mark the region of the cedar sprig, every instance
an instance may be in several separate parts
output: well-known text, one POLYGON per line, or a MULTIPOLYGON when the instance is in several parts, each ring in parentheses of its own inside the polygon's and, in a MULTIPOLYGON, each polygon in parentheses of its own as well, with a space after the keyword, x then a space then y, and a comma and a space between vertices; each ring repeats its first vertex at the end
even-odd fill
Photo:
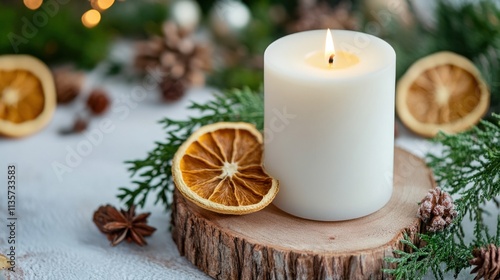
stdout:
POLYGON ((252 123, 261 131, 263 127, 263 95, 261 91, 257 92, 246 88, 229 90, 223 93, 215 94, 213 99, 205 103, 199 103, 193 102, 188 108, 196 117, 189 117, 185 120, 177 120, 166 118, 160 121, 166 132, 166 139, 162 142, 155 142, 156 146, 144 159, 127 161, 129 166, 128 170, 132 179, 132 186, 119 188, 118 198, 130 206, 134 204, 143 207, 150 195, 156 195, 155 204, 159 203, 163 204, 166 210, 170 209, 172 201, 172 194, 174 189, 171 170, 171 161, 180 145, 199 127, 207 124, 224 121, 233 122, 239 121, 252 123))
POLYGON ((433 273, 436 279, 444 279, 445 275, 441 264, 447 261, 454 264, 457 267, 462 267, 464 264, 468 266, 468 261, 471 256, 469 250, 457 242, 450 242, 449 239, 453 240, 449 230, 440 234, 429 235, 425 234, 420 235, 419 239, 421 243, 427 243, 426 246, 420 247, 414 244, 406 233, 404 239, 400 241, 406 246, 406 250, 395 250, 394 253, 397 257, 386 258, 387 262, 397 266, 392 269, 385 269, 384 272, 391 274, 397 279, 421 279, 427 274, 429 270, 433 273), (450 254, 454 259, 449 259, 450 254))
POLYGON ((444 272, 452 271, 456 276, 464 269, 470 267, 469 261, 472 257, 472 250, 492 243, 500 246, 500 213, 487 213, 483 206, 488 202, 492 201, 499 205, 495 198, 500 195, 500 115, 493 114, 494 123, 486 121, 466 132, 454 135, 440 134, 433 140, 443 146, 440 154, 432 153, 427 154, 427 163, 432 168, 437 182, 440 187, 456 197, 455 204, 458 214, 450 228, 438 233, 425 233, 418 235, 424 247, 419 247, 407 238, 402 242, 414 250, 410 253, 395 251, 397 258, 387 258, 388 263, 397 264, 396 268, 384 270, 398 279, 421 279, 428 271, 432 271, 436 279, 444 279, 444 272), (467 242, 462 222, 467 216, 473 224, 472 240, 467 242), (497 215, 497 227, 493 236, 484 219, 486 215, 497 215))

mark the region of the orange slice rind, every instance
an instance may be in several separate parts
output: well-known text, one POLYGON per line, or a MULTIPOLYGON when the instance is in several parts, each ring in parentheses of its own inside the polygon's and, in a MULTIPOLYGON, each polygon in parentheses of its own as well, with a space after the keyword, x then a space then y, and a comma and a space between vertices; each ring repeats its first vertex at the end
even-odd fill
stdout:
POLYGON ((427 137, 433 137, 440 131, 452 134, 464 131, 478 123, 488 110, 489 106, 490 94, 488 88, 479 71, 470 60, 462 56, 449 52, 439 52, 423 58, 414 63, 399 81, 397 86, 396 101, 396 111, 403 124, 415 133, 427 137))
POLYGON ((21 137, 29 135, 40 130, 48 124, 52 117, 56 107, 56 96, 54 83, 51 71, 43 62, 31 56, 25 55, 4 55, 0 57, 0 135, 12 137, 21 137))
POLYGON ((262 156, 263 142, 261 133, 252 125, 247 123, 233 123, 222 122, 203 126, 192 134, 180 147, 173 158, 172 171, 175 185, 182 195, 192 202, 205 209, 220 213, 240 215, 255 212, 262 209, 272 202, 278 191, 278 181, 267 174, 262 165, 262 156))

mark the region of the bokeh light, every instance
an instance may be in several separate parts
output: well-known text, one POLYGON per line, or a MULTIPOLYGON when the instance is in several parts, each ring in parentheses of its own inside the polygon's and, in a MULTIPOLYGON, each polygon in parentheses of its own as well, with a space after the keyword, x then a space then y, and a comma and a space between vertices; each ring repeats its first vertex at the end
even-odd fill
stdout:
POLYGON ((92 9, 83 14, 82 17, 82 22, 85 27, 90 28, 94 27, 100 22, 101 18, 101 15, 98 10, 92 9))
POLYGON ((91 6, 95 9, 102 11, 103 11, 109 8, 114 4, 115 0, 92 0, 91 2, 91 6))
POLYGON ((26 7, 32 10, 36 10, 37 9, 42 5, 43 1, 44 0, 23 0, 24 3, 26 7))

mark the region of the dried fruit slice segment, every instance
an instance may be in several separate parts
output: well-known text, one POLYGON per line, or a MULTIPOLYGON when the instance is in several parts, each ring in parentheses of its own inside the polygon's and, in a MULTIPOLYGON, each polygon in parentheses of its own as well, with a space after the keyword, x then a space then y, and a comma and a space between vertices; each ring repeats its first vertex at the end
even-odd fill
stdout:
POLYGON ((5 55, 0 57, 0 135, 15 137, 22 137, 36 132, 43 128, 51 119, 56 106, 56 96, 54 83, 51 71, 44 63, 34 57, 23 55, 5 55))
POLYGON ((410 129, 421 136, 434 137, 440 130, 449 133, 457 133, 468 129, 477 123, 487 111, 489 106, 490 94, 487 86, 482 78, 478 69, 466 58, 450 52, 440 52, 421 59, 412 65, 398 83, 396 99, 396 109, 401 121, 410 129))
POLYGON ((201 207, 215 212, 240 215, 255 212, 267 206, 274 198, 278 191, 278 181, 269 176, 262 167, 262 135, 253 125, 245 123, 217 123, 202 127, 194 133, 181 146, 173 159, 172 170, 175 184, 178 190, 188 199, 201 207))

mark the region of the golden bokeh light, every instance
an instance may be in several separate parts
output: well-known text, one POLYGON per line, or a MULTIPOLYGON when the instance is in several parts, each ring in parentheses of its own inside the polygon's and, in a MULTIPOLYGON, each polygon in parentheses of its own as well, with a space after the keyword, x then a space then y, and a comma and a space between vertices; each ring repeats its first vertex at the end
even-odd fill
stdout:
POLYGON ((103 11, 109 8, 114 4, 115 0, 93 0, 91 3, 92 7, 95 9, 97 9, 103 11))
POLYGON ((44 0, 23 0, 24 3, 26 7, 32 10, 36 10, 37 9, 42 5, 43 1, 44 0))
POLYGON ((92 9, 90 10, 89 10, 82 15, 82 22, 85 27, 90 28, 94 27, 100 22, 101 18, 101 15, 98 10, 92 9))

